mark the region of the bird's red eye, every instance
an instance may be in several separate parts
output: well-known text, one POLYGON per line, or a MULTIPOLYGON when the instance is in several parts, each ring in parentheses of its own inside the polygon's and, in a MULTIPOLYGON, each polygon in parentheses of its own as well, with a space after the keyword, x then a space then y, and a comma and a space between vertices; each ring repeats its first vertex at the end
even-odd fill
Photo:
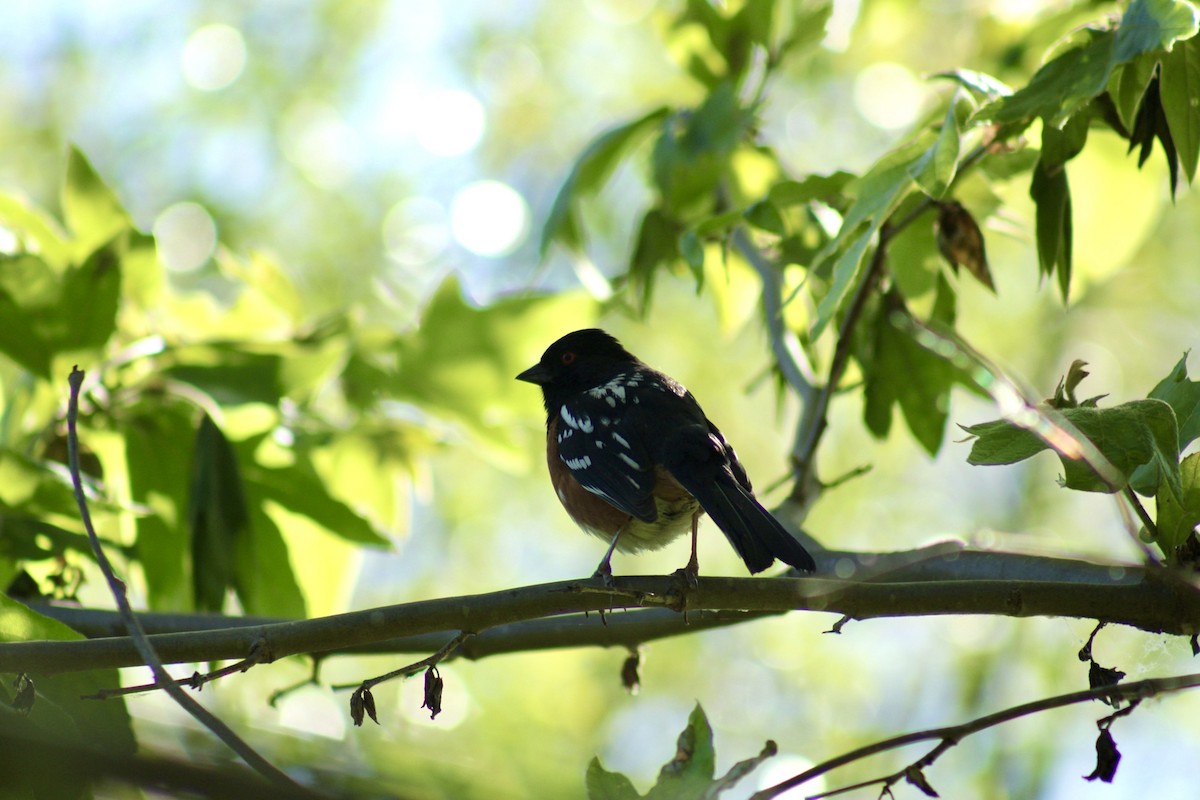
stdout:
POLYGON ((576 358, 576 354, 572 351, 567 351, 562 354, 561 359, 561 363, 564 365, 569 365, 573 363, 576 358))

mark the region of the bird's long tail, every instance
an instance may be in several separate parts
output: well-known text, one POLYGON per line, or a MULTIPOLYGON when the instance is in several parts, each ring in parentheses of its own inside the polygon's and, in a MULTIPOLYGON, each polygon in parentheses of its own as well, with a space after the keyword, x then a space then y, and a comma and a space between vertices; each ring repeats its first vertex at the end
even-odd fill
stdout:
POLYGON ((816 565, 811 555, 757 500, 753 495, 741 486, 727 473, 711 481, 700 481, 698 486, 685 486, 697 499, 706 512, 723 532, 752 574, 765 570, 778 559, 801 571, 814 571, 816 565))

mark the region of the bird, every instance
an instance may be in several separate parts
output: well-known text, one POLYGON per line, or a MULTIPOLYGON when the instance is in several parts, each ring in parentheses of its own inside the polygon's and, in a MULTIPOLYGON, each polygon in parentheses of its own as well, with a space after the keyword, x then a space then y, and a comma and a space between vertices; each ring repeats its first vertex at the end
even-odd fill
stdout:
POLYGON ((515 378, 541 387, 546 415, 546 457, 553 488, 569 516, 585 531, 609 541, 609 547, 595 574, 610 580, 613 550, 632 553, 661 548, 691 529, 691 558, 682 571, 693 582, 698 574, 697 536, 699 516, 707 512, 753 575, 768 569, 777 559, 807 573, 816 569, 812 555, 757 501, 745 469, 718 428, 708 418, 691 392, 677 381, 642 362, 604 330, 593 328, 568 333, 547 348, 538 362, 515 378))

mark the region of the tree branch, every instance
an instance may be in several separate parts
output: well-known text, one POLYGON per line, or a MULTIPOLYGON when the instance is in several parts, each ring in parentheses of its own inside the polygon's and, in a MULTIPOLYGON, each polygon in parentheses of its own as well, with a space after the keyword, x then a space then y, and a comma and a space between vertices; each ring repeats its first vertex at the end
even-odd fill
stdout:
MULTIPOLYGON (((923 741, 939 740, 939 745, 908 768, 920 769, 931 764, 943 753, 969 735, 1026 716, 1071 705, 1101 699, 1119 698, 1137 700, 1151 697, 1165 692, 1176 691, 1200 686, 1200 674, 1144 680, 1065 694, 1026 703, 984 716, 963 724, 915 732, 886 739, 848 752, 817 765, 781 783, 755 793, 750 800, 769 800, 793 788, 833 770, 868 757, 923 741)), ((888 782, 904 772, 860 784, 862 786, 888 782)), ((814 796, 826 797, 840 790, 814 796)))
MULTIPOLYGON (((677 601, 678 582, 669 576, 619 577, 612 591, 595 579, 556 582, 477 595, 420 601, 308 620, 249 624, 241 627, 159 634, 149 637, 165 662, 180 663, 243 658, 261 638, 275 659, 290 655, 362 652, 387 641, 390 648, 429 653, 459 631, 479 634, 460 650, 461 657, 480 658, 496 653, 584 645, 631 647, 646 641, 788 610, 822 611, 857 619, 955 614, 1074 617, 1130 625, 1150 632, 1189 635, 1200 630, 1200 591, 1174 571, 1160 568, 1098 564, 1074 560, 966 550, 950 544, 923 551, 887 554, 821 553, 819 564, 823 577, 739 578, 702 577, 688 596, 688 624, 667 607, 677 601), (611 616, 607 627, 581 613, 606 609, 640 609, 647 606, 660 608, 611 616)), ((0 672, 50 673, 110 667, 135 666, 145 663, 127 638, 108 638, 82 641, 22 642, 0 644, 0 672)))

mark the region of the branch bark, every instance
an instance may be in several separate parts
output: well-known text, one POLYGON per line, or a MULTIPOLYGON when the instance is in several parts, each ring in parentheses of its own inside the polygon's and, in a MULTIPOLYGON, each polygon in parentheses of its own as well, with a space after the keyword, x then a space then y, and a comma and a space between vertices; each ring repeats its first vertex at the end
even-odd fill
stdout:
MULTIPOLYGON (((1200 631, 1200 590, 1180 573, 1162 568, 1102 564, 1066 559, 967 550, 949 543, 922 550, 889 554, 821 553, 818 577, 740 578, 701 577, 687 597, 688 618, 670 609, 679 605, 678 582, 667 575, 618 577, 613 591, 592 579, 557 582, 475 595, 419 601, 308 620, 274 622, 251 620, 236 628, 211 627, 210 618, 200 617, 202 629, 154 634, 150 639, 165 662, 184 663, 244 658, 260 640, 276 658, 298 654, 329 655, 380 650, 432 653, 457 631, 479 633, 458 654, 473 659, 499 653, 584 645, 635 647, 642 642, 794 610, 821 611, 852 619, 959 614, 1074 617, 1128 625, 1151 632, 1189 635, 1200 631), (584 612, 632 608, 635 613, 610 616, 608 626, 584 612)), ((87 640, 0 644, 0 672, 50 673, 142 665, 141 658, 127 637, 87 640)))

